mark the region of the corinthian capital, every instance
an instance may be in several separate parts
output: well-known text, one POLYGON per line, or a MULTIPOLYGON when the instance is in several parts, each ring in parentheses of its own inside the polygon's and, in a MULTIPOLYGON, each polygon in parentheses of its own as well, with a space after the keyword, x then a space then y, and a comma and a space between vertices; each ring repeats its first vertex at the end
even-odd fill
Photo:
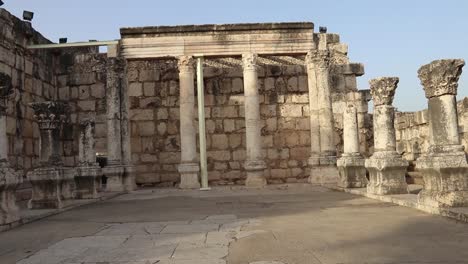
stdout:
POLYGON ((370 90, 375 106, 382 105, 392 105, 392 104, 399 79, 398 77, 379 77, 381 78, 376 78, 369 81, 370 85, 370 90))
POLYGON ((327 68, 329 67, 330 61, 330 55, 329 51, 325 50, 311 50, 313 51, 308 52, 306 56, 305 60, 307 67, 327 68))
POLYGON ((194 56, 182 56, 178 57, 178 64, 179 72, 192 72, 194 71, 195 63, 195 59, 192 57, 194 56))
POLYGON ((458 80, 462 72, 462 69, 465 64, 464 60, 460 59, 444 59, 442 60, 435 60, 428 64, 422 66, 418 71, 418 76, 424 88, 425 94, 428 99, 434 97, 440 96, 446 94, 457 95, 458 80))
POLYGON ((247 53, 242 55, 242 59, 243 65, 244 70, 256 70, 257 65, 258 55, 253 53, 247 53))
POLYGON ((30 105, 34 111, 34 117, 38 122, 40 129, 55 129, 59 128, 64 123, 66 119, 66 115, 68 112, 68 106, 62 102, 44 101, 46 102, 30 103, 30 105))

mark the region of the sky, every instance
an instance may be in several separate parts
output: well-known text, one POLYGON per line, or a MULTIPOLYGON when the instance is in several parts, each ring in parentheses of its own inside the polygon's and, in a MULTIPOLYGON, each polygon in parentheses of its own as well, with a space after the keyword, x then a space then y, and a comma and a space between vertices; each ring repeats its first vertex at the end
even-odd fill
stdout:
MULTIPOLYGON (((307 21, 314 22, 317 32, 319 26, 326 26, 329 33, 338 33, 341 37, 341 41, 349 45, 349 56, 352 62, 359 62, 365 65, 365 75, 358 78, 358 89, 369 89, 368 81, 373 78, 384 76, 396 76, 401 79, 396 93, 394 104, 400 111, 415 111, 427 108, 427 101, 417 75, 419 67, 436 59, 449 58, 460 58, 468 60, 468 1, 452 0, 393 0, 389 1, 367 0, 355 0, 351 1, 339 0, 233 0, 229 1, 215 0, 80 0, 3 0, 5 8, 20 18, 23 10, 34 11, 33 26, 45 36, 56 43, 60 37, 67 37, 69 42, 78 41, 119 39, 119 27, 197 24, 245 23, 254 22, 294 22, 307 21)), ((468 73, 463 73, 460 79, 457 100, 468 95, 468 73)))

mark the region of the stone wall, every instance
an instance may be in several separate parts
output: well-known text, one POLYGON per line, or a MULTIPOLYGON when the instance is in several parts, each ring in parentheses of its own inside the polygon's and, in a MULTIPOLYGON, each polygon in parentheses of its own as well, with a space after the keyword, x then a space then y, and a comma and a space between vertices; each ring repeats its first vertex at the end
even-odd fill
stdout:
MULTIPOLYGON (((426 152, 429 146, 428 114, 427 109, 416 112, 401 112, 397 113, 395 122, 397 142, 397 151, 403 154, 403 157, 409 161, 415 161, 421 154, 426 152)), ((457 102, 459 129, 461 142, 465 147, 466 152, 468 149, 468 96, 457 102)))
MULTIPOLYGON (((132 159, 137 168, 137 183, 171 185, 179 181, 177 166, 180 162, 179 104, 179 94, 178 71, 175 60, 167 61, 129 61, 128 71, 132 141, 132 159)), ((259 81, 260 105, 262 124, 262 142, 268 167, 265 172, 270 183, 305 181, 309 174, 307 162, 310 155, 310 129, 307 75, 305 67, 301 65, 263 65, 259 71, 259 81)), ((222 68, 206 67, 204 72, 205 80, 205 103, 209 181, 213 184, 242 184, 245 178, 243 166, 245 159, 245 132, 243 72, 241 67, 222 68)), ((347 93, 352 90, 356 96, 350 100, 358 100, 363 109, 362 122, 368 124, 367 101, 358 93, 354 83, 348 81, 348 85, 334 85, 334 103, 336 118, 336 144, 342 150, 342 107, 347 93)))
POLYGON ((6 74, 11 77, 14 93, 8 103, 7 118, 7 133, 9 145, 9 161, 12 167, 20 172, 21 175, 25 176, 27 171, 36 165, 39 157, 39 130, 37 124, 33 118, 33 111, 27 104, 36 101, 42 101, 56 98, 55 77, 54 73, 58 61, 56 55, 51 52, 43 51, 33 51, 25 49, 27 44, 36 43, 50 43, 42 35, 34 30, 29 23, 24 22, 13 16, 4 9, 0 9, 0 72, 6 74))

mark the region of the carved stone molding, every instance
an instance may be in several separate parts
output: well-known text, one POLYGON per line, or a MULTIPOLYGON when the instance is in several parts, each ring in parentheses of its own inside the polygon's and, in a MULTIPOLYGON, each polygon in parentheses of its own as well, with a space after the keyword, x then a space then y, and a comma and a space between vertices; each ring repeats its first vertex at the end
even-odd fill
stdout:
POLYGON ((444 59, 442 60, 435 60, 428 64, 422 66, 418 71, 418 76, 424 88, 425 94, 428 99, 434 97, 440 96, 446 94, 457 95, 458 81, 460 76, 462 72, 462 69, 466 62, 462 59, 444 59))
POLYGON ((39 102, 30 104, 34 111, 34 117, 38 122, 40 129, 49 130, 56 129, 60 127, 66 120, 67 114, 69 109, 67 105, 62 102, 46 101, 44 102, 39 102))
POLYGON ((253 53, 247 53, 242 55, 242 59, 243 67, 244 70, 256 70, 258 58, 258 55, 253 53))
POLYGON ((395 93, 399 79, 398 77, 379 77, 381 78, 376 78, 369 81, 370 85, 370 90, 375 106, 384 105, 392 105, 395 93))
POLYGON ((178 58, 178 65, 177 63, 180 72, 182 73, 185 72, 193 72, 195 67, 195 60, 193 56, 181 56, 179 57, 178 58))

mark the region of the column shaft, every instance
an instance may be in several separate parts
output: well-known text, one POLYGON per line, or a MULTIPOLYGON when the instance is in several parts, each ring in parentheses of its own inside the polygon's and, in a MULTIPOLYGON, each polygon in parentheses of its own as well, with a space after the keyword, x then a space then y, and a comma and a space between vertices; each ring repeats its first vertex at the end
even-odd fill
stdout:
POLYGON ((314 165, 319 165, 319 157, 321 149, 320 146, 320 133, 319 114, 318 91, 317 81, 316 74, 316 68, 312 61, 311 54, 309 53, 306 58, 308 78, 309 103, 310 123, 311 152, 311 156, 309 160, 309 164, 314 165))
POLYGON ((334 144, 334 130, 332 106, 330 89, 329 84, 329 73, 328 67, 320 67, 318 70, 317 80, 318 88, 318 100, 320 107, 319 113, 320 135, 320 146, 322 155, 327 156, 336 156, 336 148, 334 144))
POLYGON ((8 161, 8 139, 6 131, 6 116, 1 112, 1 108, 0 111, 0 162, 4 161, 8 161))
POLYGON ((263 159, 261 135, 260 110, 258 88, 257 59, 257 54, 244 54, 242 58, 243 61, 245 108, 246 138, 246 157, 245 168, 247 172, 246 186, 262 187, 266 185, 266 180, 263 174, 263 171, 266 167, 265 163, 263 159))
POLYGON ((108 58, 107 71, 107 78, 106 97, 107 109, 106 113, 107 119, 107 139, 108 161, 109 165, 121 164, 122 160, 121 130, 121 113, 120 88, 121 80, 119 74, 121 67, 120 62, 118 58, 108 58))
POLYGON ((343 115, 343 127, 344 149, 344 153, 359 153, 359 134, 357 118, 357 112, 355 106, 348 106, 343 115))
POLYGON ((374 152, 389 151, 396 151, 396 138, 394 126, 394 107, 387 105, 380 105, 374 107, 374 152))
POLYGON ((430 145, 460 145, 460 138, 458 130, 458 118, 456 104, 456 96, 451 94, 447 94, 436 97, 429 98, 428 103, 429 121, 430 119, 429 125, 430 145))

